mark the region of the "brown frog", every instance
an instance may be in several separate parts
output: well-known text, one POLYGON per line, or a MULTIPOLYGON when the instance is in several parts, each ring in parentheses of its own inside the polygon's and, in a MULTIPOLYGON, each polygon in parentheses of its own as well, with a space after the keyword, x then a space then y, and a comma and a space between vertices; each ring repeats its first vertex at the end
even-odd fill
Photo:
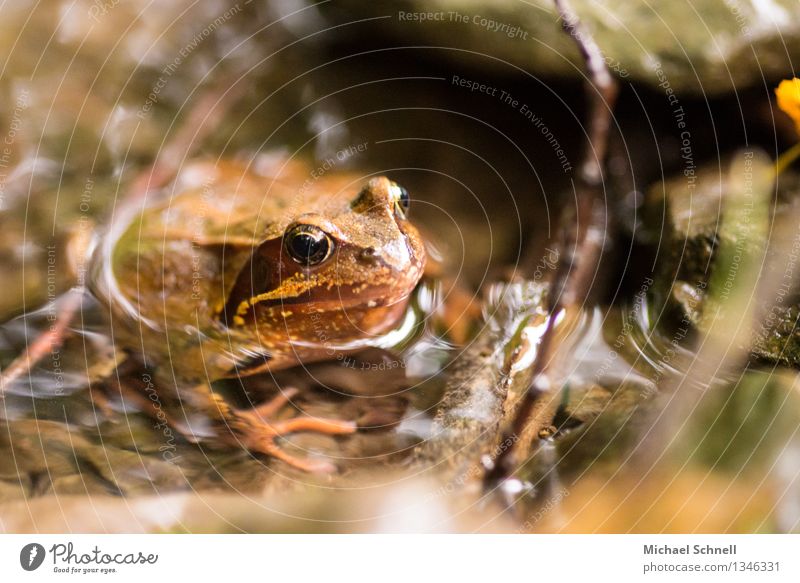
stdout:
POLYGON ((235 162, 197 161, 184 167, 171 185, 155 196, 159 198, 122 211, 93 255, 93 292, 109 306, 117 342, 153 373, 156 389, 164 410, 171 410, 170 423, 194 440, 221 440, 282 459, 293 466, 308 470, 331 470, 331 465, 295 458, 275 446, 275 437, 296 431, 316 431, 341 435, 355 431, 353 423, 300 416, 284 421, 269 421, 294 393, 287 390, 271 401, 247 410, 235 409, 210 388, 219 379, 281 370, 299 364, 331 359, 388 342, 407 312, 408 299, 423 274, 426 261, 425 246, 416 228, 408 220, 409 196, 406 190, 386 177, 364 178, 347 174, 310 172, 303 163, 276 157, 251 167, 235 162))

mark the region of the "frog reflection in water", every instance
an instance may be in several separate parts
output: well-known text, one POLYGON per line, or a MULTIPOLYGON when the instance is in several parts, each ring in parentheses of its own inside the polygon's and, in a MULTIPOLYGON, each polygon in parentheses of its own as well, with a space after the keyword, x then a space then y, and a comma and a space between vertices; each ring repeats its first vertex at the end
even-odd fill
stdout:
POLYGON ((277 447, 275 437, 299 430, 343 435, 355 431, 353 423, 301 416, 281 421, 270 420, 294 393, 286 391, 268 403, 247 410, 235 409, 210 388, 211 381, 280 370, 303 363, 325 360, 369 347, 396 328, 406 312, 409 297, 423 274, 427 254, 419 232, 407 219, 409 197, 404 188, 384 177, 365 179, 339 174, 308 181, 308 170, 298 162, 275 160, 258 172, 233 162, 196 162, 184 168, 159 202, 114 225, 94 256, 95 293, 113 309, 115 340, 154 372, 159 399, 179 414, 170 415, 170 423, 191 438, 216 440, 274 456, 305 470, 330 471, 330 464, 295 458, 277 447))

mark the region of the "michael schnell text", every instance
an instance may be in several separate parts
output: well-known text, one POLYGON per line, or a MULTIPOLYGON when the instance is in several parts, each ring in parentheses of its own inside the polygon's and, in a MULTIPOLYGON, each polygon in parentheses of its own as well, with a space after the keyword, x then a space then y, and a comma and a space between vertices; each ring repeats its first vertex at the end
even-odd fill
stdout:
POLYGON ((709 545, 702 545, 698 544, 692 545, 688 544, 684 546, 654 545, 644 545, 644 554, 647 555, 691 555, 716 555, 720 554, 727 555, 736 555, 736 545, 733 544, 721 547, 717 547, 709 545))

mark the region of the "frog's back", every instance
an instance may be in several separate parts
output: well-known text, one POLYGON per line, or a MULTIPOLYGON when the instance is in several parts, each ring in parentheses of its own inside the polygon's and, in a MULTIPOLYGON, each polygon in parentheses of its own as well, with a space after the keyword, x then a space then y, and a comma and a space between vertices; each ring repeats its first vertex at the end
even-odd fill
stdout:
POLYGON ((266 240, 280 237, 285 229, 297 216, 310 211, 319 211, 322 206, 345 208, 349 204, 352 186, 363 179, 347 175, 327 175, 323 181, 317 171, 309 171, 306 165, 298 161, 274 158, 260 164, 251 165, 230 161, 197 161, 186 167, 165 194, 164 200, 146 210, 142 238, 160 240, 190 240, 196 245, 218 245, 252 247, 266 240))

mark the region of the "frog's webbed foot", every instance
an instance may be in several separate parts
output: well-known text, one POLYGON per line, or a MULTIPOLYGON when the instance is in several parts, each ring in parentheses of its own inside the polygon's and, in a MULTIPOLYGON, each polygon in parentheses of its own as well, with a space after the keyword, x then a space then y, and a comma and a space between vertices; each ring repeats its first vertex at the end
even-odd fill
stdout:
POLYGON ((325 461, 308 460, 296 457, 282 450, 275 442, 277 438, 296 432, 306 431, 332 435, 345 435, 354 433, 357 428, 355 423, 349 421, 302 416, 280 421, 271 421, 270 418, 277 414, 298 391, 293 388, 283 390, 271 400, 251 409, 231 409, 229 414, 233 417, 230 424, 234 438, 251 452, 262 453, 281 460, 293 467, 309 472, 322 473, 330 473, 336 470, 334 465, 325 461))

